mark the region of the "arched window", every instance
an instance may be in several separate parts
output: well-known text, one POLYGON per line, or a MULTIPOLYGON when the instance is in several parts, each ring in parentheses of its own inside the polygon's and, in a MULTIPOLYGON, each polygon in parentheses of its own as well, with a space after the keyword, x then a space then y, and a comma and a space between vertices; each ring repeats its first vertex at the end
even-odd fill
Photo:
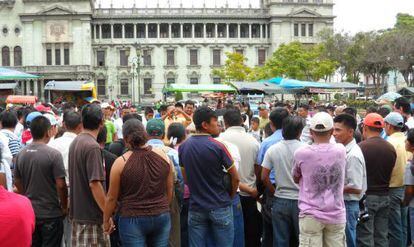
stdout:
POLYGON ((16 46, 15 48, 14 46, 14 66, 22 66, 22 50, 20 46, 16 46))
POLYGON ((6 46, 2 48, 2 66, 10 66, 10 51, 9 47, 6 46))

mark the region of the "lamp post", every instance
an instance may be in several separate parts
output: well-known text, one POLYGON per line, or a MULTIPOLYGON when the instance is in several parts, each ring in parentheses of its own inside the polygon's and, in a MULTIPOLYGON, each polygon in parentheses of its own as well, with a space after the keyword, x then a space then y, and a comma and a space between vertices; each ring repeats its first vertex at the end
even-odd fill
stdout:
POLYGON ((135 103, 135 85, 137 85, 138 89, 138 105, 141 105, 141 94, 140 79, 141 61, 141 55, 142 57, 141 51, 141 47, 139 43, 135 43, 134 46, 136 50, 136 57, 133 57, 132 60, 133 68, 135 68, 135 69, 132 74, 136 74, 136 83, 133 83, 132 91, 133 93, 133 103, 135 103))

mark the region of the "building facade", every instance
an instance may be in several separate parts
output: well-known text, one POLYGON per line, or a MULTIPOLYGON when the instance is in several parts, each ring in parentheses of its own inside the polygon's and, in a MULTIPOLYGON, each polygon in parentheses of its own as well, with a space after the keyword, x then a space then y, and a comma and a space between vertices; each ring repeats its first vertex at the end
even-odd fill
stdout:
POLYGON ((138 8, 134 6, 130 8, 104 8, 92 1, 86 0, 0 0, 0 42, 2 66, 7 66, 30 73, 41 75, 41 80, 20 81, 21 94, 32 94, 44 98, 44 85, 51 80, 92 80, 96 83, 99 98, 109 100, 130 100, 137 102, 139 97, 143 102, 151 102, 162 98, 162 88, 169 83, 199 84, 208 83, 221 83, 220 78, 214 76, 212 70, 223 65, 226 59, 225 52, 237 52, 245 54, 248 66, 262 66, 265 61, 280 44, 295 41, 309 44, 318 43, 317 33, 325 28, 333 28, 333 0, 261 0, 260 8, 231 8, 227 5, 219 8, 182 8, 138 8))

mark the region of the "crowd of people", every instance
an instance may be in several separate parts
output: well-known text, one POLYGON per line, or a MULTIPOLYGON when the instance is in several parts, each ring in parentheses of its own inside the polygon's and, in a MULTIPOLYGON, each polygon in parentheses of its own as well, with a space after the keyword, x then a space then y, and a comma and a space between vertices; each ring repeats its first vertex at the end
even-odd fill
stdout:
POLYGON ((402 97, 388 104, 369 108, 362 114, 352 107, 317 105, 313 103, 293 105, 285 102, 260 103, 258 117, 253 113, 248 103, 229 100, 215 109, 192 102, 159 105, 156 109, 146 106, 141 113, 131 105, 117 109, 112 104, 95 102, 79 108, 69 102, 56 109, 44 103, 36 106, 10 107, 0 114, 0 246, 189 246, 193 247, 208 246, 281 246, 368 246, 409 246, 414 236, 414 211, 414 165, 411 160, 414 149, 414 121, 410 102, 402 97))

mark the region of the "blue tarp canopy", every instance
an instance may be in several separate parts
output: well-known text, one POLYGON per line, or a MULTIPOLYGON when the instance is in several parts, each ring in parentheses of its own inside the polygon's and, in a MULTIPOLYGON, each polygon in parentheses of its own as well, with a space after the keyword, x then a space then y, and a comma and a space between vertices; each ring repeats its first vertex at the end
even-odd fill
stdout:
POLYGON ((316 82, 307 81, 303 81, 292 79, 273 78, 268 81, 269 82, 270 82, 280 86, 280 87, 288 89, 298 89, 311 88, 309 87, 316 88, 329 88, 329 84, 316 82))

